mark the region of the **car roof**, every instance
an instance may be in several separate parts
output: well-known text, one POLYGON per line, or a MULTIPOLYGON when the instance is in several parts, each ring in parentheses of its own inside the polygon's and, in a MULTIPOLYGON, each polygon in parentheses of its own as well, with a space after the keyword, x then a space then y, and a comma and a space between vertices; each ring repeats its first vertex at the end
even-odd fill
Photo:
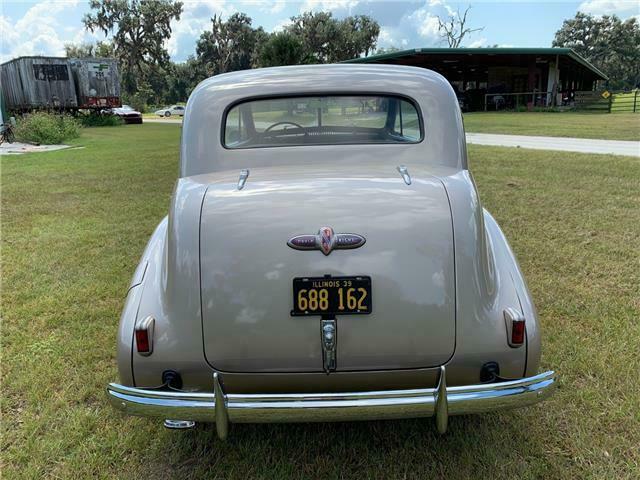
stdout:
POLYGON ((361 151, 367 151, 367 156, 391 155, 408 163, 412 161, 461 169, 466 167, 466 147, 461 115, 457 97, 448 81, 438 73, 422 68, 397 65, 373 64, 329 64, 265 68, 233 72, 217 75, 201 82, 190 95, 184 114, 182 129, 180 173, 183 177, 230 169, 277 164, 300 165, 300 152, 303 148, 309 161, 325 159, 350 153, 355 159, 361 151), (239 102, 258 98, 333 95, 396 95, 412 98, 421 111, 425 126, 425 139, 416 145, 329 145, 325 147, 290 147, 267 149, 243 149, 240 153, 225 148, 221 140, 227 111, 239 102))

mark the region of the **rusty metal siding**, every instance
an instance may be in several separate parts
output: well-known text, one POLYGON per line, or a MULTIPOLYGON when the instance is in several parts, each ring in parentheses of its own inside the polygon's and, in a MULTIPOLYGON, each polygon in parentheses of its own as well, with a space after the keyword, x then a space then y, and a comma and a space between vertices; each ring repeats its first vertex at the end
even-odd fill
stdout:
POLYGON ((116 59, 100 58, 88 58, 78 59, 74 58, 69 60, 76 84, 79 107, 84 108, 114 106, 120 106, 120 86, 118 66, 116 59))
POLYGON ((66 58, 46 57, 22 57, 10 61, 0 66, 0 78, 2 82, 2 90, 8 109, 55 108, 74 108, 78 106, 74 79, 70 67, 66 58))

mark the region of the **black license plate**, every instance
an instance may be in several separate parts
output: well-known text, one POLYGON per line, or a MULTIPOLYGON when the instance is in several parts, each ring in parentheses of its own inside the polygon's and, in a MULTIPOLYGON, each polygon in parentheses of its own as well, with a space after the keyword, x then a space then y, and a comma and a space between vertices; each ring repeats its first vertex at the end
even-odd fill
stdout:
POLYGON ((292 316, 320 315, 333 316, 337 315, 370 314, 372 310, 371 277, 365 276, 346 276, 344 277, 298 277, 293 279, 293 308, 291 312, 292 316))

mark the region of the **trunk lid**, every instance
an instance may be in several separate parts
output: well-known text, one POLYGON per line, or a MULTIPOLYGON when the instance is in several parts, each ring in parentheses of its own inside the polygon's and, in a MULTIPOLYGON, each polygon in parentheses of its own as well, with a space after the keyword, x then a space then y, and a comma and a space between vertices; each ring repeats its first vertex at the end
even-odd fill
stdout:
POLYGON ((372 314, 337 316, 337 371, 352 371, 431 367, 443 364, 452 356, 455 346, 455 300, 453 235, 450 209, 445 189, 440 180, 415 170, 411 185, 406 185, 395 168, 386 166, 367 168, 367 176, 353 175, 353 168, 321 168, 287 169, 280 167, 252 169, 245 187, 238 191, 235 179, 211 184, 203 201, 201 223, 201 283, 204 351, 208 362, 217 370, 231 372, 311 372, 323 370, 320 316, 291 316, 293 301, 293 277, 352 276, 370 276, 372 280, 372 314), (316 234, 321 226, 331 226, 336 233, 356 233, 366 238, 366 243, 358 249, 333 251, 326 256, 319 250, 303 251, 290 248, 286 241, 299 234, 316 234))

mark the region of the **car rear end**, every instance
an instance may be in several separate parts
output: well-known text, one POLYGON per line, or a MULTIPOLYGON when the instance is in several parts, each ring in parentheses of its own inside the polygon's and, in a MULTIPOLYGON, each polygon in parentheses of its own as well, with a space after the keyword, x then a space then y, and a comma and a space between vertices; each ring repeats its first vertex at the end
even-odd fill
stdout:
POLYGON ((516 262, 498 226, 482 208, 467 168, 464 136, 455 97, 445 80, 433 73, 422 77, 410 69, 361 71, 339 66, 284 72, 296 95, 279 91, 272 72, 235 74, 238 86, 258 82, 269 95, 254 97, 218 78, 198 88, 190 100, 183 128, 181 178, 177 183, 168 220, 159 225, 142 260, 123 313, 119 339, 119 361, 122 383, 109 385, 111 403, 129 413, 165 418, 191 421, 213 421, 224 439, 230 422, 330 421, 435 416, 439 431, 445 432, 449 416, 529 405, 549 396, 556 382, 553 371, 538 375, 539 341, 536 313, 516 262), (356 72, 349 94, 338 80, 328 84, 329 93, 318 94, 306 83, 321 72, 356 72), (383 94, 366 93, 373 79, 391 92, 383 94), (401 82, 415 97, 396 91, 401 82))

